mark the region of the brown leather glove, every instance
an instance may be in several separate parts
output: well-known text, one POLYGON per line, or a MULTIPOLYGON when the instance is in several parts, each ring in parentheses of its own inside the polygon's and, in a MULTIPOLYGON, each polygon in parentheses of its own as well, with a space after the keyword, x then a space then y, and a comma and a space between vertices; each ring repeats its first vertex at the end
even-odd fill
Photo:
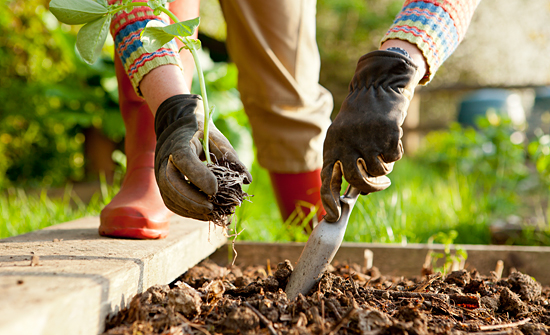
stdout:
MULTIPOLYGON (((157 143, 155 153, 155 176, 164 202, 169 209, 182 216, 207 221, 207 215, 212 212, 213 206, 208 200, 208 196, 217 194, 217 179, 201 160, 205 159, 204 152, 200 140, 203 136, 202 98, 197 95, 176 95, 165 100, 159 107, 155 116, 155 130, 157 137, 157 143)), ((246 167, 239 160, 235 151, 229 142, 214 125, 210 124, 209 138, 211 155, 219 160, 223 159, 235 163, 240 173, 245 175, 245 184, 251 183, 252 178, 246 167)))
POLYGON ((402 157, 403 149, 401 139, 403 132, 401 127, 404 121, 408 107, 418 81, 416 77, 418 73, 417 66, 406 56, 390 51, 374 51, 361 57, 349 87, 349 93, 342 105, 339 113, 328 130, 324 145, 324 161, 321 175, 322 179, 321 198, 327 214, 324 219, 328 222, 336 222, 340 216, 340 204, 339 200, 343 175, 348 182, 365 194, 386 189, 392 182, 385 176, 392 171, 393 163, 402 157))

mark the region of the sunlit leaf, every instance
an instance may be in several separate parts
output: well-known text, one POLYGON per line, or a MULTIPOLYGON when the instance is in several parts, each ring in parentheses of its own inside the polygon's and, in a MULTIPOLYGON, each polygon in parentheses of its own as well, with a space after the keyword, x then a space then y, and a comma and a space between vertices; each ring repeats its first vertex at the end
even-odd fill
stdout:
POLYGON ((147 4, 152 10, 156 9, 160 7, 164 7, 166 4, 166 0, 151 0, 147 2, 147 4))
POLYGON ((106 39, 109 32, 109 27, 111 20, 111 15, 107 15, 99 19, 88 23, 81 28, 77 36, 76 46, 79 53, 84 61, 89 64, 93 64, 99 56, 106 39))
POLYGON ((161 48, 166 44, 172 40, 174 36, 164 31, 165 25, 161 22, 153 20, 148 22, 146 28, 143 29, 141 33, 141 41, 146 51, 150 53, 154 52, 161 48))
MULTIPOLYGON (((176 36, 185 37, 192 35, 199 24, 199 18, 194 19, 177 23, 165 26, 162 22, 153 20, 148 22, 146 28, 144 28, 141 34, 141 40, 146 51, 149 52, 154 52, 162 47, 176 36)), ((200 49, 201 45, 199 40, 190 40, 196 49, 200 49)))
POLYGON ((191 36, 195 30, 198 26, 200 22, 199 17, 193 19, 172 24, 167 26, 163 28, 164 31, 172 35, 177 36, 184 37, 191 36))
POLYGON ((73 25, 82 24, 96 20, 108 13, 109 11, 107 6, 92 0, 52 0, 49 5, 50 10, 60 22, 73 25))

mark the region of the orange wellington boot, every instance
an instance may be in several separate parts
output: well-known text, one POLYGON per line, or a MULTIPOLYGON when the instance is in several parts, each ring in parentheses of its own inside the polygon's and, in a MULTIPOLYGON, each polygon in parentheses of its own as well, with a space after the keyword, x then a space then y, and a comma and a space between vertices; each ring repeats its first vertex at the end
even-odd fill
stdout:
POLYGON ((170 218, 173 214, 165 205, 161 197, 154 174, 154 155, 156 140, 154 129, 154 117, 144 99, 137 96, 126 74, 119 58, 115 55, 115 66, 119 87, 119 103, 122 116, 126 127, 125 148, 127 159, 127 171, 119 192, 101 212, 99 233, 104 236, 139 239, 153 239, 164 238, 168 235, 170 218))
MULTIPOLYGON (((311 211, 317 208, 316 218, 318 223, 326 213, 322 205, 320 196, 321 180, 320 176, 321 168, 314 171, 294 174, 288 173, 278 173, 270 172, 270 178, 281 215, 285 223, 290 217, 293 222, 302 223, 304 219, 308 216, 311 211)), ((311 220, 308 226, 313 227, 314 220, 311 220)))

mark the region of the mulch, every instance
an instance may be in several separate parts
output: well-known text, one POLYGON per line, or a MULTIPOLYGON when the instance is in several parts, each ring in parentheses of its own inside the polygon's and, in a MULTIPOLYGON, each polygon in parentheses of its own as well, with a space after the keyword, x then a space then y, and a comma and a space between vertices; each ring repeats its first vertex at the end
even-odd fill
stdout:
POLYGON ((343 264, 332 266, 319 283, 305 296, 301 295, 289 302, 284 291, 293 267, 289 261, 281 263, 273 270, 269 266, 221 267, 206 259, 183 275, 172 285, 153 286, 143 293, 135 296, 128 306, 107 320, 105 333, 110 335, 189 334, 354 334, 372 335, 393 334, 463 334, 467 335, 536 334, 550 334, 550 287, 543 287, 529 275, 514 271, 507 278, 500 278, 494 273, 490 276, 482 276, 475 270, 459 270, 443 275, 439 273, 411 278, 383 276, 376 268, 365 269, 356 264, 343 264))

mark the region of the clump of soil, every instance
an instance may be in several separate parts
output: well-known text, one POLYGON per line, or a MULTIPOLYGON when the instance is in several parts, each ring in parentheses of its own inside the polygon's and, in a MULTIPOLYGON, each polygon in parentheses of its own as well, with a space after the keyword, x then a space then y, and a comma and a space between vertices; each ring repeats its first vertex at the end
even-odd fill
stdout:
POLYGON ((416 278, 391 277, 382 275, 376 268, 365 270, 355 264, 334 266, 306 296, 301 295, 289 302, 284 291, 293 267, 289 261, 279 264, 274 272, 262 266, 224 268, 207 260, 186 272, 174 285, 155 286, 133 298, 129 306, 107 320, 106 334, 284 334, 367 334, 372 335, 395 334, 492 334, 550 334, 550 287, 543 287, 529 276, 515 271, 508 278, 484 277, 476 271, 459 270, 444 276, 437 274, 416 278))
POLYGON ((223 160, 216 164, 208 164, 207 166, 212 173, 216 176, 218 184, 218 192, 212 196, 209 197, 209 200, 214 206, 213 212, 209 214, 209 220, 219 226, 225 227, 230 223, 230 219, 235 212, 236 207, 241 205, 245 198, 251 196, 242 190, 242 186, 245 178, 243 171, 239 171, 239 165, 223 160))

